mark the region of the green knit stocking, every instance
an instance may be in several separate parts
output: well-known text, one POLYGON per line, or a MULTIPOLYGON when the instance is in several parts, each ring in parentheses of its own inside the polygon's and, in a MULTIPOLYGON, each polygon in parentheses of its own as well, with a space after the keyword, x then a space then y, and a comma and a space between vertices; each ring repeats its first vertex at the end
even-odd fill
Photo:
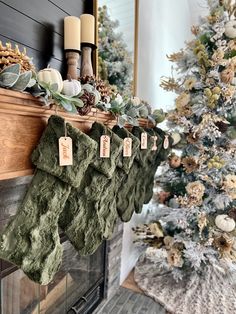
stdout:
MULTIPOLYGON (((153 129, 145 129, 146 133, 147 132, 150 143, 153 145, 153 141, 152 136, 156 136, 157 138, 156 144, 158 149, 149 153, 145 151, 142 152, 146 152, 146 156, 145 161, 142 166, 142 177, 141 175, 138 181, 137 179, 137 183, 135 186, 134 207, 136 213, 141 213, 147 192, 150 188, 153 189, 153 185, 151 188, 150 186, 154 180, 154 176, 157 168, 160 163, 158 156, 161 149, 161 147, 162 141, 160 136, 156 133, 155 133, 153 129)), ((137 131, 135 129, 135 131, 138 136, 138 129, 137 131)))
POLYGON ((168 137, 169 142, 169 146, 166 150, 164 147, 164 141, 167 134, 159 128, 155 127, 153 130, 160 139, 160 141, 158 145, 158 150, 156 156, 153 160, 152 167, 151 165, 152 171, 152 172, 149 177, 148 175, 146 182, 145 183, 146 189, 143 201, 144 204, 148 204, 150 201, 153 195, 153 193, 154 179, 157 168, 161 163, 161 162, 166 160, 168 157, 172 143, 172 138, 168 137))
POLYGON ((58 232, 58 219, 73 186, 77 186, 84 174, 89 164, 96 154, 97 144, 86 135, 78 130, 67 124, 67 134, 73 139, 73 166, 59 167, 58 142, 59 137, 64 136, 64 119, 53 115, 49 120, 48 124, 37 148, 32 155, 32 159, 38 169, 37 169, 23 201, 16 214, 4 229, 0 237, 0 257, 9 261, 17 265, 33 280, 41 284, 47 284, 52 280, 60 265, 62 256, 62 249, 58 232), (85 160, 84 154, 87 155, 85 160))
MULTIPOLYGON (((138 185, 144 174, 143 173, 144 168, 149 159, 151 159, 154 154, 152 150, 153 142, 150 135, 148 133, 148 148, 145 150, 137 149, 133 163, 129 173, 124 180, 126 185, 121 185, 119 191, 117 195, 117 210, 121 220, 126 222, 130 220, 132 216, 135 209, 135 205, 134 204, 136 192, 135 191, 135 187, 138 185)), ((133 127, 132 132, 136 138, 140 139, 141 133, 145 132, 143 128, 137 127, 133 127)))
POLYGON ((112 232, 115 221, 117 217, 116 209, 112 201, 107 195, 114 193, 114 187, 110 185, 112 177, 115 171, 117 162, 122 151, 123 141, 113 132, 102 124, 94 123, 89 134, 92 139, 98 143, 100 142, 100 137, 105 134, 110 136, 111 147, 110 152, 110 158, 99 158, 99 144, 97 151, 97 158, 93 160, 93 161, 87 170, 80 186, 76 189, 72 189, 64 210, 59 221, 61 227, 65 232, 72 243, 80 253, 82 255, 92 254, 98 247, 106 236, 112 232))
POLYGON ((114 126, 112 130, 117 135, 123 140, 128 137, 132 139, 132 153, 131 157, 123 157, 123 149, 118 158, 118 161, 116 169, 111 179, 107 184, 102 195, 102 196, 96 206, 101 206, 101 204, 107 204, 105 212, 106 214, 101 222, 103 238, 108 239, 112 234, 115 222, 112 216, 115 212, 117 217, 117 211, 116 198, 117 194, 120 189, 121 185, 126 186, 125 180, 133 164, 135 157, 140 145, 140 140, 136 137, 126 129, 118 126, 114 126))

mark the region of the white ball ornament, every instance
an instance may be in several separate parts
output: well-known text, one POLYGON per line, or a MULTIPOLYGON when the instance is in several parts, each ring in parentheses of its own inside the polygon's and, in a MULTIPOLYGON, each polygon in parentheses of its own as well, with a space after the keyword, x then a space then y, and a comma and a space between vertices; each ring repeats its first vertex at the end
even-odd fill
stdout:
POLYGON ((69 78, 68 80, 64 80, 63 82, 63 86, 62 93, 65 95, 73 97, 73 96, 77 96, 81 91, 81 85, 79 81, 69 78))
POLYGON ((223 215, 218 215, 215 219, 215 225, 221 230, 225 232, 232 232, 235 228, 235 224, 236 226, 234 219, 230 218, 228 215, 222 214, 223 215))
POLYGON ((173 139, 173 141, 172 145, 174 146, 178 144, 181 140, 181 135, 179 133, 175 132, 174 131, 171 135, 172 139, 173 139))
POLYGON ((230 20, 230 21, 226 23, 225 28, 225 34, 228 38, 232 39, 236 38, 236 20, 230 20))

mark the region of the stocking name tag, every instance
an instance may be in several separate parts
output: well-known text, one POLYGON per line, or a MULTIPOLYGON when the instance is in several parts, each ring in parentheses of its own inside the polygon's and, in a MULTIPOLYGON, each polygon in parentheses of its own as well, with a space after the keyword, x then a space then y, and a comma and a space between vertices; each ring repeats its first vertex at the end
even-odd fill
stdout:
POLYGON ((59 164, 60 166, 64 166, 73 165, 73 158, 72 143, 72 139, 69 137, 60 137, 59 140, 59 164))
POLYGON ((123 157, 131 157, 132 153, 132 139, 130 138, 124 138, 123 145, 123 157))
POLYGON ((105 158, 109 158, 110 156, 110 137, 107 135, 102 135, 100 138, 100 157, 105 158))
POLYGON ((147 134, 148 133, 145 132, 141 133, 141 149, 147 149, 147 134))
POLYGON ((157 141, 158 137, 156 136, 152 136, 153 144, 152 149, 150 150, 155 151, 156 151, 158 147, 157 146, 157 141))
POLYGON ((165 150, 169 148, 169 139, 168 135, 166 135, 164 140, 163 147, 165 150))

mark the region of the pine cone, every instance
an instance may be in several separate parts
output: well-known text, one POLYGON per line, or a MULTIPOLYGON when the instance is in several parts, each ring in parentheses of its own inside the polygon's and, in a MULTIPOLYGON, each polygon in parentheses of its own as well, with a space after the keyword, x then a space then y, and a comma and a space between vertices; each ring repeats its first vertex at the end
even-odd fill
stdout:
POLYGON ((225 123, 221 121, 216 122, 215 124, 218 128, 221 133, 225 133, 228 129, 228 124, 225 123))
POLYGON ((11 43, 6 43, 6 46, 3 46, 2 42, 0 40, 0 71, 4 69, 4 68, 13 64, 20 64, 21 66, 21 72, 29 71, 30 70, 34 71, 34 66, 31 61, 31 60, 26 54, 26 49, 24 49, 22 53, 20 51, 17 44, 13 50, 11 43))
POLYGON ((87 90, 83 90, 83 95, 79 98, 83 101, 84 105, 82 108, 78 108, 77 110, 80 115, 84 115, 88 114, 91 110, 95 103, 95 95, 94 95, 90 93, 87 90))
POLYGON ((231 208, 228 213, 228 216, 235 220, 236 222, 236 208, 231 208))
POLYGON ((96 80, 95 76, 87 76, 89 75, 81 77, 80 76, 79 80, 81 83, 82 84, 90 84, 94 86, 95 86, 96 82, 96 80))
POLYGON ((112 93, 110 86, 103 81, 104 80, 98 79, 100 80, 96 80, 96 88, 100 94, 101 95, 101 99, 102 101, 106 101, 108 97, 111 97, 112 93))

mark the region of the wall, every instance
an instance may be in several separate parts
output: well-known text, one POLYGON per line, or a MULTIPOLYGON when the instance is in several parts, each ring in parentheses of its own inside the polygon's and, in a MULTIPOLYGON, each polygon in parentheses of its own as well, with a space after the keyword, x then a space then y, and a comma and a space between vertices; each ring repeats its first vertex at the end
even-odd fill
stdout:
MULTIPOLYGON (((174 94, 164 92, 159 86, 161 76, 165 75, 169 76, 171 72, 171 65, 167 60, 166 55, 179 50, 184 46, 184 42, 191 39, 191 33, 190 29, 192 24, 197 24, 199 15, 205 15, 206 9, 206 1, 202 0, 180 0, 176 1, 170 0, 139 0, 139 33, 138 68, 138 88, 137 93, 139 97, 147 101, 155 108, 170 108, 173 104, 174 94)), ((131 228, 139 223, 146 221, 148 217, 146 215, 147 206, 143 208, 143 215, 134 215, 131 221, 124 225, 123 243, 122 254, 121 273, 120 282, 122 283, 134 266, 139 255, 138 251, 133 244, 133 234, 131 228)))
POLYGON ((139 15, 140 13, 139 28, 139 47, 138 90, 138 95, 142 98, 150 102, 152 106, 160 108, 167 107, 171 107, 173 102, 173 95, 162 90, 159 86, 161 76, 170 75, 171 71, 171 63, 167 60, 166 55, 175 52, 184 47, 184 42, 192 39, 190 29, 192 25, 197 23, 199 14, 203 14, 206 9, 206 0, 180 0, 176 1, 170 0, 140 0, 139 15))
POLYGON ((51 67, 54 67, 63 72, 65 68, 63 47, 63 21, 65 16, 70 15, 80 16, 85 11, 89 13, 92 11, 92 0, 68 0, 66 1, 60 0, 4 0, 0 2, 0 39, 4 44, 8 41, 19 44, 19 48, 26 47, 28 55, 33 58, 33 61, 38 69, 44 68, 50 63, 51 67))

